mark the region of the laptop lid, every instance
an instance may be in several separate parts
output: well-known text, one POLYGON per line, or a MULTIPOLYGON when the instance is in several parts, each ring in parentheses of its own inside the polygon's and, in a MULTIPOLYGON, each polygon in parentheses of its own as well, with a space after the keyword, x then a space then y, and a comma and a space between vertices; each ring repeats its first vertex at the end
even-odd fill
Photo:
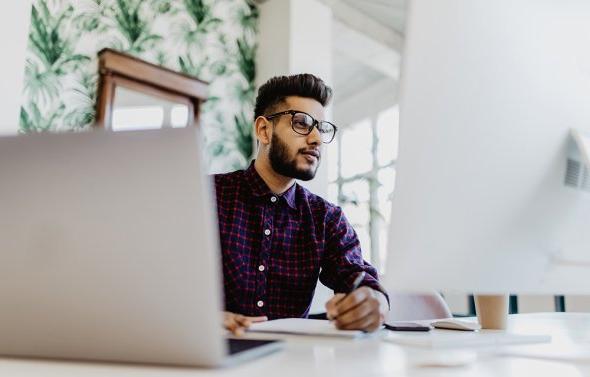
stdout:
POLYGON ((201 163, 198 129, 192 128, 112 133, 103 131, 62 134, 42 134, 0 138, 0 303, 0 355, 158 363, 207 366, 220 364, 228 349, 222 336, 221 311, 221 281, 218 233, 210 180, 205 175, 201 163))

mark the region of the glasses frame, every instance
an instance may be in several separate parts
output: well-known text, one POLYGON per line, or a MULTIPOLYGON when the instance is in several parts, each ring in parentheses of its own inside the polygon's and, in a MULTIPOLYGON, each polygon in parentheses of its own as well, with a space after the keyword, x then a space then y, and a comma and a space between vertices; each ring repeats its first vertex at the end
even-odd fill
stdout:
POLYGON ((329 141, 322 140, 322 143, 327 144, 331 143, 334 140, 338 127, 332 123, 327 121, 319 121, 309 114, 305 112, 296 110, 287 110, 269 115, 263 117, 268 120, 272 120, 272 119, 280 117, 284 115, 291 115, 291 119, 290 122, 292 130, 296 133, 300 135, 309 135, 313 131, 314 127, 319 129, 319 123, 326 123, 332 126, 334 130, 332 137, 329 141), (304 114, 310 117, 313 121, 312 125, 308 129, 307 133, 302 133, 296 130, 293 124, 293 119, 295 114, 304 114))

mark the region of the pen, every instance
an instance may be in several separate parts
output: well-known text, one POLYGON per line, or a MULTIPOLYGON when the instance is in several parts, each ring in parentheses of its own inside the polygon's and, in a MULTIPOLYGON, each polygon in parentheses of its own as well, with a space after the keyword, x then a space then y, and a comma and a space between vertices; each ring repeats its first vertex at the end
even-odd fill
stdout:
MULTIPOLYGON (((365 279, 365 275, 368 274, 364 271, 360 271, 352 283, 352 287, 348 293, 344 295, 344 297, 337 301, 339 302, 343 300, 351 293, 358 288, 365 279)), ((336 319, 336 317, 335 317, 331 319, 336 319)))
MULTIPOLYGON (((362 271, 357 274, 357 276, 354 281, 352 287, 348 293, 341 299, 337 302, 341 302, 349 294, 358 288, 364 279, 366 275, 366 271, 362 271)), ((337 316, 332 318, 329 317, 328 319, 333 320, 337 319, 337 316)))
POLYGON ((353 283, 352 287, 349 293, 350 293, 357 289, 365 278, 366 272, 364 271, 360 271, 362 272, 359 272, 353 283))

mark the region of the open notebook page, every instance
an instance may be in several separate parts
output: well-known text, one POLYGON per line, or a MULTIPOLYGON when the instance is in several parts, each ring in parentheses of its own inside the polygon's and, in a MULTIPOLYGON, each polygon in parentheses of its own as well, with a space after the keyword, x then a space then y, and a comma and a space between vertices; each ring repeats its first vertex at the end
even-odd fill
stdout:
POLYGON ((252 324, 248 331, 255 332, 281 333, 286 334, 308 335, 321 336, 328 336, 349 337, 351 338, 363 336, 365 334, 363 331, 353 330, 338 330, 332 322, 327 320, 322 320, 295 318, 286 318, 256 323, 252 324))

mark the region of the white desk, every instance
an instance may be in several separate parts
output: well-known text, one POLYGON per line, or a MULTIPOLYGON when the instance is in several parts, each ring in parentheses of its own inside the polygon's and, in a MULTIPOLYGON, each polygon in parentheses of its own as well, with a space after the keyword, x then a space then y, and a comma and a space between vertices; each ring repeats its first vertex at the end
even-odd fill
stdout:
MULTIPOLYGON (((404 347, 381 341, 378 337, 358 340, 327 338, 288 337, 284 350, 266 357, 230 368, 215 370, 110 364, 14 359, 0 359, 0 375, 15 377, 27 376, 66 377, 132 376, 137 377, 166 376, 236 376, 245 377, 252 376, 307 377, 316 376, 329 377, 352 376, 356 377, 391 376, 542 376, 576 377, 590 376, 590 363, 571 363, 515 357, 484 355, 472 364, 462 367, 417 367, 409 364, 407 355, 417 351, 412 348, 404 347)), ((541 313, 510 316, 510 331, 518 333, 540 333, 553 335, 552 345, 558 347, 567 346, 573 342, 583 344, 590 350, 590 313, 541 313)))

